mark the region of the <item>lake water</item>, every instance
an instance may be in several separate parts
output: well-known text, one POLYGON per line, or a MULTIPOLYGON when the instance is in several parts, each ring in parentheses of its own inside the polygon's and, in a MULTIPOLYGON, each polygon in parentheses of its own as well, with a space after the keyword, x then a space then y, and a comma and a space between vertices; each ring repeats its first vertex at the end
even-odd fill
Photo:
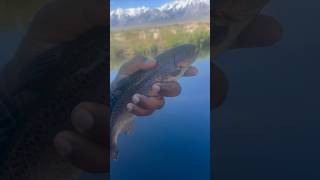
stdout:
MULTIPOLYGON (((199 70, 199 74, 194 77, 183 78, 179 80, 182 88, 182 92, 178 97, 170 98, 166 98, 166 103, 164 107, 150 116, 137 118, 135 122, 135 130, 133 135, 129 136, 124 135, 119 137, 119 160, 111 162, 111 180, 140 180, 149 179, 156 180, 171 179, 206 180, 210 180, 210 97, 210 63, 209 59, 198 60, 194 64, 199 70)), ((111 80, 115 77, 116 71, 111 72, 111 80)))

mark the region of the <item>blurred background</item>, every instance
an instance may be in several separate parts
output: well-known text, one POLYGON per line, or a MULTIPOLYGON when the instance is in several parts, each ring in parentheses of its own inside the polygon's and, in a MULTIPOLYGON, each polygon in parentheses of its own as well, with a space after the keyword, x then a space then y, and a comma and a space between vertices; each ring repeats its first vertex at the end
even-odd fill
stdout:
MULTIPOLYGON (((132 1, 127 1, 111 1, 112 9, 147 6, 151 8, 157 8, 161 6, 161 11, 171 16, 164 22, 159 22, 160 26, 151 23, 138 29, 133 28, 113 30, 110 35, 113 43, 111 45, 110 76, 114 77, 120 65, 137 53, 152 56, 160 53, 164 50, 185 43, 195 44, 200 49, 200 54, 194 65, 201 71, 197 77, 181 79, 181 84, 183 91, 179 97, 168 99, 165 107, 159 112, 150 117, 142 118, 136 123, 135 133, 130 137, 120 136, 120 158, 118 162, 112 162, 111 179, 118 180, 139 179, 209 179, 210 163, 210 116, 209 111, 210 97, 210 60, 210 41, 209 0, 195 1, 197 0, 179 1, 166 0, 132 1), (172 9, 172 4, 180 6, 172 9), (199 15, 194 18, 195 12, 199 15)), ((28 27, 30 20, 36 11, 48 1, 46 0, 30 0, 23 2, 0 0, 0 70, 12 58, 28 27)), ((96 174, 84 173, 80 180, 91 179, 106 179, 104 174, 96 174)), ((141 9, 137 9, 135 13, 139 13, 141 9)), ((137 24, 141 23, 143 20, 138 20, 137 24)))
POLYGON ((319 166, 320 154, 320 146, 319 142, 320 132, 319 109, 320 105, 319 64, 319 38, 320 27, 318 20, 320 16, 319 6, 320 2, 316 0, 303 1, 295 0, 272 0, 262 13, 273 16, 282 24, 284 33, 281 41, 270 48, 242 49, 230 51, 224 54, 217 62, 226 74, 229 81, 229 94, 223 106, 214 112, 214 159, 214 175, 213 179, 220 180, 247 179, 271 180, 290 179, 319 179, 320 175, 319 166))
MULTIPOLYGON (((227 75, 230 87, 228 97, 222 107, 215 111, 214 116, 215 145, 214 179, 225 180, 236 179, 318 179, 320 175, 319 171, 320 147, 318 140, 320 136, 319 107, 319 93, 320 88, 318 84, 319 70, 319 39, 320 26, 318 22, 320 15, 318 8, 320 4, 317 0, 302 1, 294 0, 287 0, 277 1, 273 0, 264 10, 264 14, 272 15, 282 24, 284 31, 282 40, 274 46, 269 48, 245 49, 229 51, 222 56, 217 62, 227 75)), ((32 0, 21 2, 0 0, 0 68, 12 57, 15 50, 23 35, 29 19, 32 15, 44 2, 40 0, 32 0)), ((82 179, 95 179, 90 175, 86 175, 82 179)))

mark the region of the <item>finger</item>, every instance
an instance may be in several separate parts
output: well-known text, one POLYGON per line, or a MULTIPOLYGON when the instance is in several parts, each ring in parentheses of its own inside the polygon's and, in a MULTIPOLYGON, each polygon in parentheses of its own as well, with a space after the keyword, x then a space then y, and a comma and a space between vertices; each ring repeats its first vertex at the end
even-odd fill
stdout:
POLYGON ((90 172, 108 172, 108 161, 109 163, 108 152, 109 149, 106 144, 105 146, 99 146, 73 132, 69 131, 65 131, 58 134, 54 139, 54 144, 57 151, 62 157, 77 167, 90 172))
POLYGON ((269 16, 263 15, 258 15, 246 28, 240 35, 235 43, 232 48, 244 48, 261 47, 270 46, 274 44, 280 40, 282 36, 282 32, 283 32, 281 24, 273 18, 269 16))
POLYGON ((126 63, 120 68, 120 72, 119 73, 125 76, 131 75, 132 74, 140 70, 146 70, 151 69, 156 66, 156 61, 152 59, 150 59, 144 56, 138 55, 136 56, 128 62, 126 63))
POLYGON ((151 88, 151 90, 148 95, 152 97, 156 97, 161 95, 159 94, 160 90, 160 83, 155 83, 157 84, 153 84, 151 88))
POLYGON ((196 67, 192 66, 184 73, 184 75, 185 77, 194 76, 198 74, 198 69, 196 67))
POLYGON ((160 88, 160 90, 158 94, 161 96, 170 97, 174 97, 178 96, 181 92, 181 88, 180 84, 176 81, 170 81, 168 82, 156 83, 155 86, 159 86, 160 88))
POLYGON ((107 137, 108 129, 108 111, 107 106, 100 104, 92 103, 88 102, 84 102, 75 107, 71 114, 71 121, 76 131, 82 135, 85 136, 90 139, 97 143, 101 144, 105 144, 107 141, 108 135, 107 137))
POLYGON ((128 111, 138 116, 147 116, 152 114, 153 112, 153 110, 148 109, 144 109, 132 103, 129 103, 127 106, 128 111))
POLYGON ((152 59, 146 58, 147 57, 142 58, 142 56, 136 56, 132 61, 135 66, 132 66, 136 68, 136 71, 141 70, 146 70, 151 69, 156 66, 156 61, 152 59))
POLYGON ((149 97, 139 94, 135 94, 132 99, 133 103, 140 107, 144 109, 154 110, 159 109, 164 106, 164 98, 160 96, 156 97, 149 97))

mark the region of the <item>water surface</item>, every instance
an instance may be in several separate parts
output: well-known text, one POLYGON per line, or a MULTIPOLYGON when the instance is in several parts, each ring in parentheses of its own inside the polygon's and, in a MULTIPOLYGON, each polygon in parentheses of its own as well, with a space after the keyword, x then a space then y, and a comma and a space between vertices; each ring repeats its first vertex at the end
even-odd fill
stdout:
MULTIPOLYGON (((154 180, 173 179, 202 180, 209 180, 210 150, 210 67, 210 63, 209 58, 195 61, 194 65, 200 70, 198 76, 180 79, 179 81, 182 87, 182 91, 179 97, 171 98, 166 98, 166 103, 164 107, 150 116, 137 118, 135 122, 135 133, 131 136, 124 135, 119 137, 119 160, 111 162, 111 180, 139 180, 150 179, 154 180)), ((115 77, 116 71, 111 72, 111 80, 115 77)))

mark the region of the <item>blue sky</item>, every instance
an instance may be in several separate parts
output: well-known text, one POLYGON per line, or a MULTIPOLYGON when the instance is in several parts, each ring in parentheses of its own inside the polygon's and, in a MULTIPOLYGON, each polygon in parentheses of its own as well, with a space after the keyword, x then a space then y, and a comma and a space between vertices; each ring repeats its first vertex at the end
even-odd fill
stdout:
POLYGON ((174 0, 110 0, 111 9, 120 8, 130 8, 143 6, 150 7, 158 7, 165 3, 173 1, 174 0))

